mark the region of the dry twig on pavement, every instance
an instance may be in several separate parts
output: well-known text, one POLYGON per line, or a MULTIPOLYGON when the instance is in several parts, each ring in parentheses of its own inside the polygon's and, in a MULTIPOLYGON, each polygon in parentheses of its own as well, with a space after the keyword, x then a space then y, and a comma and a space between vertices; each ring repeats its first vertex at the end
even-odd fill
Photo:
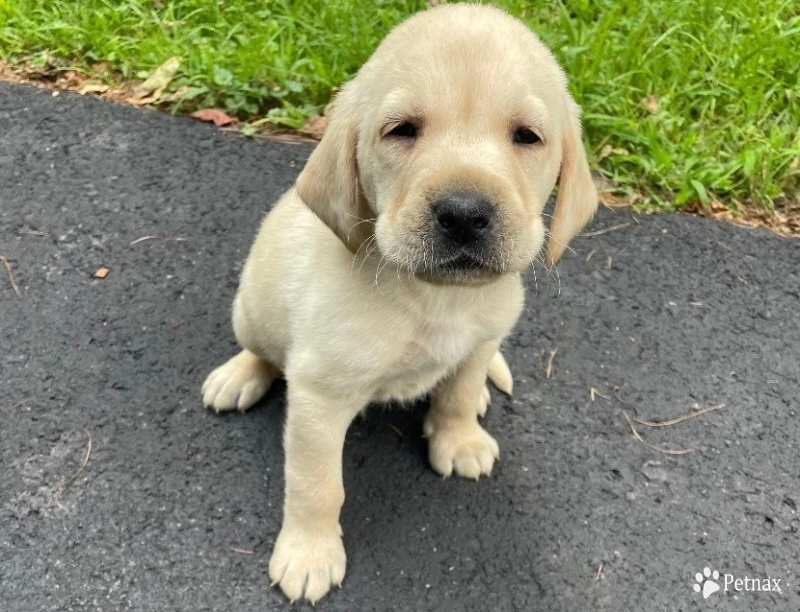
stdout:
POLYGON ((81 465, 75 473, 54 487, 54 491, 58 493, 62 491, 78 477, 82 473, 89 461, 91 455, 93 442, 92 437, 88 430, 84 430, 88 438, 85 456, 81 465))
POLYGON ((638 432, 635 427, 631 418, 625 410, 621 410, 628 423, 634 437, 643 445, 651 449, 664 454, 673 455, 685 455, 694 452, 694 449, 668 449, 653 445, 645 441, 638 432))
POLYGON ((134 240, 128 246, 132 246, 145 241, 152 240, 158 240, 178 242, 182 242, 186 240, 186 238, 181 236, 169 236, 151 235, 147 235, 134 240))
POLYGON ((642 420, 636 417, 630 417, 639 424, 649 427, 660 427, 671 426, 699 416, 726 407, 726 404, 719 404, 714 406, 708 407, 689 414, 684 415, 667 421, 648 421, 642 420))
POLYGON ((15 293, 19 299, 22 299, 22 295, 18 286, 16 282, 13 270, 8 259, 4 255, 0 254, 0 262, 2 262, 5 267, 8 274, 11 285, 15 293))
POLYGON ((579 234, 580 237, 589 237, 601 235, 607 233, 621 229, 629 226, 631 224, 628 222, 620 224, 590 232, 587 232, 579 234))
POLYGON ((544 368, 544 372, 546 377, 546 379, 550 379, 552 374, 552 370, 553 362, 554 358, 558 351, 558 347, 550 351, 546 364, 544 368))

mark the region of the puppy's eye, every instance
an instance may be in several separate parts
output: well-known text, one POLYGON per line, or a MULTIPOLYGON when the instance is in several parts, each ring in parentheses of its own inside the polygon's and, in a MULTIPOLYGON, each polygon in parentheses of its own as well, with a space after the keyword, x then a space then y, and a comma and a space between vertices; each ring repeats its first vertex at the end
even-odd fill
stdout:
POLYGON ((384 136, 413 140, 417 138, 418 132, 417 126, 408 121, 400 123, 384 134, 386 135, 384 136))
POLYGON ((525 127, 520 127, 514 133, 513 138, 514 144, 527 145, 532 145, 541 142, 541 138, 532 129, 525 127))

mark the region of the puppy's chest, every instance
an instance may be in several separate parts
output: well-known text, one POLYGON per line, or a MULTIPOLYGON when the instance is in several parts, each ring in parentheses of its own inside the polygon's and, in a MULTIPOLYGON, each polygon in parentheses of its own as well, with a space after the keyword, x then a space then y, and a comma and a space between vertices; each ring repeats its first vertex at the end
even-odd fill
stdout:
POLYGON ((387 338, 388 343, 393 341, 391 353, 393 358, 386 361, 387 367, 384 371, 374 399, 378 401, 413 399, 425 394, 442 378, 466 358, 483 339, 476 331, 456 322, 438 322, 434 324, 425 324, 413 327, 404 334, 399 334, 393 339, 387 338))
POLYGON ((445 322, 432 325, 424 325, 416 327, 399 348, 399 354, 395 362, 395 367, 401 370, 411 370, 422 369, 439 365, 448 368, 462 360, 475 345, 475 334, 452 322, 445 322))

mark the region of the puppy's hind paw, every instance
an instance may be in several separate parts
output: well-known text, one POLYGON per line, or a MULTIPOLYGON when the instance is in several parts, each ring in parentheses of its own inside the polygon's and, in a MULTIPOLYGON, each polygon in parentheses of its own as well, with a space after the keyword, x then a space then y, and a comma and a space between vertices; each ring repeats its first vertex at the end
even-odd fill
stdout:
POLYGON ((513 378, 509 367, 500 351, 497 351, 490 362, 488 370, 488 378, 498 389, 507 395, 512 395, 513 391, 513 378))
POLYGON ((491 397, 489 389, 487 385, 484 385, 481 394, 480 398, 478 400, 477 413, 480 418, 485 417, 488 407, 491 403, 491 397))
POLYGON ((211 372, 206 379, 202 387, 203 401, 205 406, 218 412, 236 409, 243 412, 252 406, 262 398, 279 373, 270 363, 247 350, 244 350, 211 372))
POLYGON ((495 461, 499 459, 499 449, 497 441, 476 422, 469 419, 441 419, 429 414, 424 425, 424 432, 429 442, 429 460, 433 469, 443 476, 447 477, 454 473, 461 477, 476 480, 491 473, 495 461))

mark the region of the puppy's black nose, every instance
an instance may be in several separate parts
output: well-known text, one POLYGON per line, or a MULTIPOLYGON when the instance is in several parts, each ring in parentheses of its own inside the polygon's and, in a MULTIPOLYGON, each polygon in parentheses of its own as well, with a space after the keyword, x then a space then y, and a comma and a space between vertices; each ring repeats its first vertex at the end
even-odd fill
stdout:
POLYGON ((495 216, 495 208, 485 195, 471 191, 461 191, 449 194, 440 198, 433 203, 432 208, 435 224, 440 235, 458 246, 465 246, 478 241, 487 236, 491 232, 495 216))

